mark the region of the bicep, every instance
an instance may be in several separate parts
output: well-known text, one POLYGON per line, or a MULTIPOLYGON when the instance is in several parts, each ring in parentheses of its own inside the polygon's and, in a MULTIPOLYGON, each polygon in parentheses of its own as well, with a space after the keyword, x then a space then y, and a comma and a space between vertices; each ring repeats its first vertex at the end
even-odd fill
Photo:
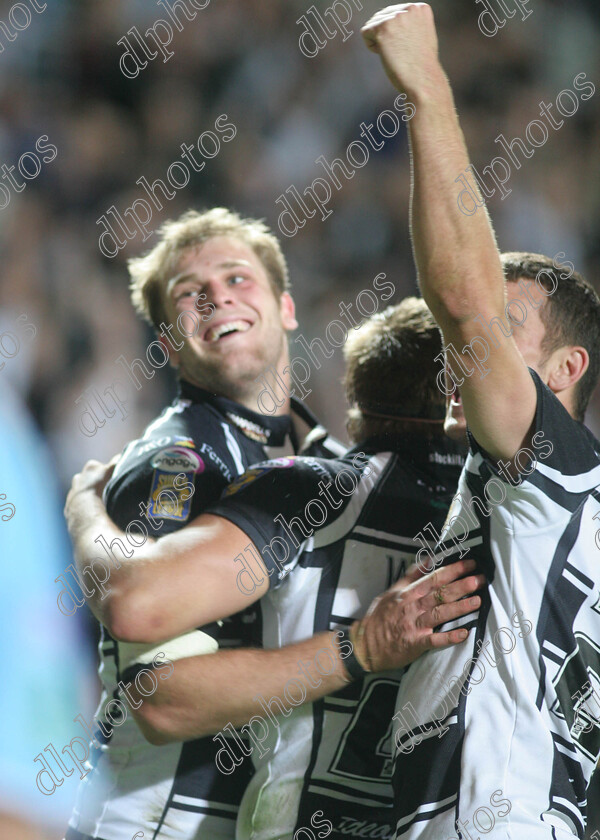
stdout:
POLYGON ((269 576, 259 552, 243 530, 225 518, 204 513, 185 528, 154 543, 148 553, 147 561, 140 566, 131 585, 135 608, 141 616, 147 640, 164 639, 229 616, 240 611, 261 597, 269 589, 269 576), (244 586, 246 577, 252 581, 252 586, 244 586))

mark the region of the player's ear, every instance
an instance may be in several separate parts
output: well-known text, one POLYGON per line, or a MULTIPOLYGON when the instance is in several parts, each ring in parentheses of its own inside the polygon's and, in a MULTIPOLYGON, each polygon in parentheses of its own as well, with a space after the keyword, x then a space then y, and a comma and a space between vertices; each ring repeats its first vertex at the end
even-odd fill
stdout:
POLYGON ((170 366, 176 370, 179 368, 179 355, 177 351, 168 343, 165 336, 159 335, 157 340, 160 342, 169 360, 170 366))
POLYGON ((552 355, 547 370, 547 385, 555 393, 560 393, 574 386, 582 378, 589 366, 589 355, 587 350, 580 346, 564 346, 555 351, 552 355))
POLYGON ((283 292, 280 297, 280 310, 283 328, 287 331, 296 329, 298 327, 298 323, 295 317, 295 304, 291 295, 287 292, 283 292))

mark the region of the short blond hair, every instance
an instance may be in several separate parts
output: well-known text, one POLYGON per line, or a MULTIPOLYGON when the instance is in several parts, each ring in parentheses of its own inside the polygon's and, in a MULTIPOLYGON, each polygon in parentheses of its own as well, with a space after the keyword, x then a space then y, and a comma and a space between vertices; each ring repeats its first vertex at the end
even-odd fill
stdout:
POLYGON ((128 260, 131 300, 138 314, 159 331, 161 321, 166 319, 164 293, 168 282, 174 274, 183 253, 187 250, 203 244, 210 239, 219 236, 232 236, 249 246, 255 253, 263 265, 271 282, 274 292, 278 296, 289 288, 289 279, 287 265, 277 238, 261 220, 242 217, 238 214, 220 206, 204 212, 189 210, 177 219, 164 222, 159 230, 159 242, 145 255, 128 260))

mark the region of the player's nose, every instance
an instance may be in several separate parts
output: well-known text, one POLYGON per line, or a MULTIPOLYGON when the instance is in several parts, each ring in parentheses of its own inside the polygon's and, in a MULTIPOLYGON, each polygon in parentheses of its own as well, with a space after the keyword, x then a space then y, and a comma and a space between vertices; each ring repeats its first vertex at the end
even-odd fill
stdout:
POLYGON ((215 278, 205 283, 203 290, 208 303, 212 303, 217 307, 226 307, 235 304, 235 296, 232 287, 222 281, 215 278))

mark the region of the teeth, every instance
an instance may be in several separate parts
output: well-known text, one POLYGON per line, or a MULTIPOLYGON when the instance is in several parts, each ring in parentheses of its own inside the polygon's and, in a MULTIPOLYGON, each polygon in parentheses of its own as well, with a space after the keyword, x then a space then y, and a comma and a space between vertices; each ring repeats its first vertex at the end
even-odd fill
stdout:
POLYGON ((209 329, 206 334, 205 339, 211 343, 218 341, 223 335, 233 332, 245 332, 250 328, 250 324, 242 320, 235 320, 209 329))

